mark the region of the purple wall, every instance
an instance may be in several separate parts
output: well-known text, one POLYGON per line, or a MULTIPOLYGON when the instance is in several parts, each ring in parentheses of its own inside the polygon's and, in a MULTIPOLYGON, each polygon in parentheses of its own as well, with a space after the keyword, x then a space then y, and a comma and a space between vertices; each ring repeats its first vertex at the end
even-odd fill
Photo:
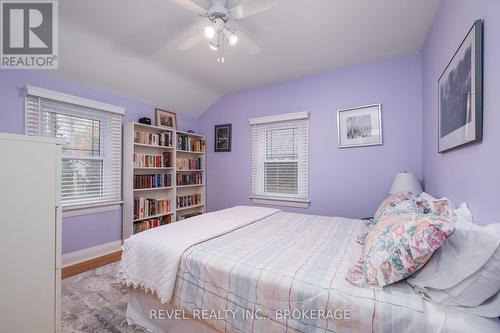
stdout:
MULTIPOLYGON (((139 117, 146 116, 154 118, 154 106, 102 91, 73 83, 38 71, 28 70, 0 70, 0 132, 24 134, 24 96, 23 87, 28 84, 40 87, 121 106, 126 108, 126 113, 123 120, 125 122, 136 121, 139 117)), ((66 253, 121 239, 121 211, 117 211, 67 218, 63 219, 63 253, 66 253)), ((178 114, 177 118, 179 129, 198 129, 198 119, 178 114)))
MULTIPOLYGON (((500 0, 442 0, 441 4, 421 55, 410 55, 279 84, 230 94, 220 99, 199 119, 178 114, 179 129, 197 129, 207 135, 207 179, 208 209, 212 211, 240 204, 251 204, 249 197, 251 190, 251 155, 249 118, 290 112, 309 111, 311 115, 310 138, 310 208, 294 210, 314 214, 360 217, 371 216, 386 194, 395 174, 403 170, 414 171, 420 179, 423 175, 427 191, 437 196, 446 195, 456 203, 468 201, 479 224, 495 222, 499 213, 496 207, 500 192, 500 155, 498 151, 500 114, 494 107, 500 105, 500 95, 495 90, 500 84, 500 38, 500 0), (437 153, 437 79, 476 18, 485 19, 484 96, 484 143, 441 155, 437 153), (336 109, 373 103, 382 103, 384 146, 345 149, 337 149, 336 126, 336 109), (214 124, 233 123, 232 153, 213 153, 214 124)), ((0 132, 24 134, 24 98, 23 87, 28 84, 118 105, 127 108, 124 122, 133 121, 142 116, 153 117, 154 106, 121 96, 73 83, 40 71, 0 70, 0 132)), ((63 252, 66 253, 121 239, 121 211, 66 218, 63 222, 63 252)))
POLYGON ((500 86, 500 0, 443 0, 441 4, 422 52, 423 136, 423 174, 427 191, 437 196, 447 196, 456 204, 465 201, 469 204, 478 223, 483 224, 497 222, 500 214, 498 202, 500 195, 500 129, 500 94, 498 90, 500 86), (484 18, 484 139, 481 144, 442 154, 437 154, 438 122, 438 91, 437 82, 444 69, 474 22, 478 18, 484 18))
POLYGON ((268 115, 304 111, 310 111, 310 209, 297 211, 316 214, 357 217, 371 216, 386 195, 395 174, 403 170, 413 171, 421 178, 421 60, 419 55, 411 55, 292 81, 281 84, 231 94, 223 97, 210 108, 201 118, 202 131, 207 135, 207 173, 208 209, 212 211, 240 204, 250 204, 251 184, 251 155, 249 118, 268 115), (381 102, 382 107, 384 146, 343 149, 337 149, 336 109, 363 105, 381 102), (214 124, 233 123, 232 153, 213 153, 214 124))

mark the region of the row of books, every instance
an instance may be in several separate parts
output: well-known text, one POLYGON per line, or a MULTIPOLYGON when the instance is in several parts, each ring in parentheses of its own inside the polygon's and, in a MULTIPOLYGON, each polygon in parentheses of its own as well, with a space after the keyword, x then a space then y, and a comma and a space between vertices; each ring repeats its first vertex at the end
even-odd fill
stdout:
POLYGON ((172 152, 165 152, 161 155, 155 155, 136 153, 133 154, 133 167, 172 167, 172 152))
POLYGON ((197 216, 203 214, 200 212, 192 212, 194 213, 190 213, 182 215, 178 215, 177 217, 177 221, 179 221, 192 217, 197 216))
POLYGON ((165 213, 169 213, 171 210, 170 200, 159 200, 147 198, 139 197, 134 199, 134 220, 145 218, 156 215, 165 213))
POLYGON ((155 146, 173 147, 172 142, 173 136, 172 132, 153 133, 142 131, 138 131, 136 130, 134 134, 134 143, 145 144, 155 146))
POLYGON ((142 221, 134 223, 133 228, 133 232, 134 234, 153 228, 168 224, 172 222, 172 218, 171 215, 170 215, 157 219, 149 219, 151 220, 142 221))
POLYGON ((202 165, 201 158, 188 159, 184 158, 178 158, 176 163, 177 165, 176 166, 177 170, 197 170, 202 169, 202 165))
POLYGON ((172 186, 172 174, 149 174, 147 175, 134 175, 134 189, 158 188, 164 187, 168 187, 172 186))
POLYGON ((186 174, 178 174, 177 177, 177 186, 190 185, 196 185, 203 184, 203 175, 200 171, 196 173, 186 174))
POLYGON ((177 202, 177 208, 182 208, 197 205, 202 203, 202 197, 200 193, 196 194, 182 196, 178 196, 176 200, 177 202))
POLYGON ((177 140, 178 149, 181 150, 191 151, 198 152, 205 152, 205 141, 200 139, 194 139, 189 136, 185 135, 178 135, 177 140))

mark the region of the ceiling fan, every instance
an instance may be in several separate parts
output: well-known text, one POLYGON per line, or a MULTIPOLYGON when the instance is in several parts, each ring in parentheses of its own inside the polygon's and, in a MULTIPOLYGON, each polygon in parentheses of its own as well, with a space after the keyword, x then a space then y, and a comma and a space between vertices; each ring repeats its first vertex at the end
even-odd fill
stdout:
POLYGON ((237 21, 273 8, 278 4, 271 0, 247 0, 231 8, 228 8, 230 0, 211 0, 205 1, 206 6, 202 6, 191 0, 170 0, 174 3, 189 11, 197 14, 201 18, 194 25, 179 36, 176 40, 176 45, 179 50, 188 50, 204 40, 208 40, 208 46, 219 54, 218 61, 224 64, 224 57, 223 52, 225 45, 232 45, 240 44, 252 55, 259 53, 260 49, 258 45, 241 32, 241 29, 236 29, 232 24, 237 21))

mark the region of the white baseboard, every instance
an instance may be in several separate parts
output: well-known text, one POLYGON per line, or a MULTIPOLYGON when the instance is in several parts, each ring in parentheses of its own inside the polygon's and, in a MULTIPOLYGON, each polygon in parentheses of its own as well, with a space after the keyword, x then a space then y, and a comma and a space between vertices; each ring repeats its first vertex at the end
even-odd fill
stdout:
POLYGON ((122 241, 120 240, 109 242, 110 243, 101 244, 97 246, 68 253, 62 255, 62 261, 61 263, 63 268, 69 266, 85 261, 93 259, 111 253, 121 250, 122 241))

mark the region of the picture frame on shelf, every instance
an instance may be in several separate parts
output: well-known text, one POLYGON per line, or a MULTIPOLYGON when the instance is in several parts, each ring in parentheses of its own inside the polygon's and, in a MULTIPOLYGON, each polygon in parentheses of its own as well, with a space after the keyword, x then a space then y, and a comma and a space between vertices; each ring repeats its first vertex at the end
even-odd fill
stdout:
POLYGON ((155 110, 155 119, 156 125, 157 127, 161 127, 166 129, 170 129, 177 130, 176 116, 177 115, 173 112, 168 111, 157 108, 155 110))
POLYGON ((231 152, 232 129, 232 124, 222 124, 220 125, 215 125, 214 148, 214 152, 231 152))
POLYGON ((483 20, 476 20, 443 72, 438 81, 438 152, 443 153, 472 144, 481 142, 483 137, 483 20))
POLYGON ((369 105, 345 109, 337 110, 337 121, 338 143, 338 148, 347 148, 368 146, 383 145, 382 127, 381 104, 372 104, 369 105))

